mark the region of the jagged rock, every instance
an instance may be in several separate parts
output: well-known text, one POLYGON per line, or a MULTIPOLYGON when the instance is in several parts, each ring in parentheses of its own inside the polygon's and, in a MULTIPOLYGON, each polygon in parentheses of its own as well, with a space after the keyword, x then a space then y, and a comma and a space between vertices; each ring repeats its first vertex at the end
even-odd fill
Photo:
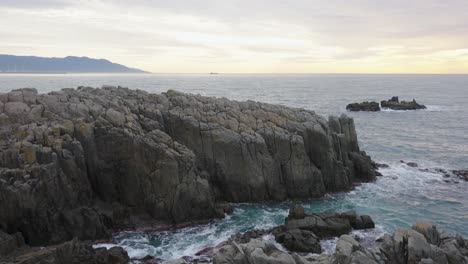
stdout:
POLYGON ((37 263, 58 264, 70 263, 71 264, 126 264, 129 262, 129 258, 126 252, 120 247, 115 247, 108 250, 104 248, 95 249, 89 244, 81 242, 75 239, 61 244, 42 248, 29 248, 14 252, 2 258, 1 263, 35 264, 37 263))
POLYGON ((325 238, 338 236, 349 233, 352 229, 350 222, 347 218, 341 217, 338 213, 328 212, 312 214, 306 216, 302 219, 293 219, 288 217, 285 221, 285 225, 286 229, 290 230, 295 229, 307 230, 311 231, 315 234, 320 238, 325 238))
POLYGON ((393 110, 409 110, 426 109, 426 106, 418 104, 413 98, 413 100, 408 102, 404 101, 400 102, 397 96, 395 96, 390 99, 386 101, 385 100, 381 101, 381 107, 384 108, 389 108, 393 110))
POLYGON ((348 211, 343 213, 342 212, 341 216, 349 220, 350 223, 353 229, 359 230, 362 229, 366 229, 375 228, 375 224, 370 216, 366 215, 357 215, 355 211, 348 211))
POLYGON ((357 103, 352 103, 347 105, 346 108, 347 110, 352 111, 379 111, 381 110, 380 107, 379 103, 372 101, 373 102, 365 101, 367 102, 357 103))
MULTIPOLYGON (((162 94, 151 94, 144 91, 112 87, 95 88, 79 87, 39 95, 34 89, 23 89, 0 95, 4 111, 0 116, 0 226, 10 234, 20 231, 28 245, 56 244, 73 238, 86 239, 106 238, 114 228, 134 227, 137 217, 169 221, 177 223, 223 216, 230 208, 217 204, 314 197, 319 197, 328 192, 349 190, 354 182, 375 180, 375 170, 369 157, 359 149, 353 120, 347 116, 331 117, 327 120, 311 111, 249 101, 240 102, 180 93, 171 90, 162 94)), ((349 225, 329 219, 327 225, 346 231, 349 225)))
POLYGON ((436 227, 431 222, 422 220, 420 220, 413 224, 412 229, 422 234, 426 239, 429 243, 438 246, 440 243, 440 235, 436 227))
POLYGON ((461 235, 453 236, 444 233, 440 235, 441 243, 440 247, 428 243, 424 235, 414 230, 398 229, 391 235, 386 234, 378 240, 378 245, 372 248, 367 248, 362 245, 350 235, 342 235, 338 240, 336 246, 336 252, 330 255, 325 254, 319 255, 304 254, 300 255, 293 252, 282 252, 272 245, 267 247, 267 242, 254 239, 247 243, 238 244, 232 241, 216 249, 214 255, 214 263, 246 264, 251 263, 273 263, 308 264, 347 264, 351 263, 358 264, 415 264, 419 263, 452 264, 459 263, 464 264, 468 263, 468 243, 461 235), (253 260, 250 253, 254 251, 260 253, 261 258, 253 260))
POLYGON ((320 238, 334 237, 349 233, 353 229, 361 229, 374 228, 375 224, 369 216, 363 215, 357 215, 354 211, 350 211, 340 214, 333 212, 325 212, 309 214, 305 214, 302 218, 297 218, 297 211, 302 212, 301 206, 296 205, 291 208, 288 216, 285 221, 285 228, 288 230, 292 230, 296 229, 312 231, 315 234, 320 238))
POLYGON ((12 235, 10 235, 0 230, 0 257, 6 255, 7 255, 19 248, 21 248, 24 244, 24 239, 20 233, 16 233, 12 235))

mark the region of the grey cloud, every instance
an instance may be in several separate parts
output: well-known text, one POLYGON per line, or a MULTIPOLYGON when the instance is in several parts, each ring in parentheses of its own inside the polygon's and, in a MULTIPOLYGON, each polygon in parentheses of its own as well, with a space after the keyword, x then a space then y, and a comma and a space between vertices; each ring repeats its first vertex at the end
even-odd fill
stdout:
POLYGON ((20 8, 23 9, 46 8, 60 8, 71 5, 75 2, 68 0, 3 0, 1 1, 0 2, 0 7, 20 8))

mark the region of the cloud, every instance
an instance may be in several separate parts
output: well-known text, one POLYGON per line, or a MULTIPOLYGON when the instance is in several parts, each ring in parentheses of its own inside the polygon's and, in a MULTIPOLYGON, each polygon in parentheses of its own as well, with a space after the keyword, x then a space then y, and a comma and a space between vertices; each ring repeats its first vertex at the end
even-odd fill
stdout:
POLYGON ((0 7, 17 8, 26 9, 47 8, 59 8, 67 6, 72 4, 73 2, 74 1, 60 0, 4 0, 0 1, 0 7))
POLYGON ((450 60, 463 71, 465 59, 458 60, 457 56, 466 56, 452 51, 468 49, 468 20, 465 13, 468 8, 468 2, 456 0, 446 2, 434 0, 408 1, 388 1, 358 0, 342 1, 294 0, 290 1, 268 0, 236 0, 226 1, 204 0, 150 0, 95 0, 61 1, 55 0, 24 1, 2 0, 0 4, 0 53, 47 56, 84 55, 91 57, 105 58, 131 66, 158 72, 225 71, 298 71, 302 72, 325 71, 395 71, 400 65, 402 70, 408 71, 408 67, 415 59, 428 67, 418 66, 418 70, 431 69, 442 69, 450 60))

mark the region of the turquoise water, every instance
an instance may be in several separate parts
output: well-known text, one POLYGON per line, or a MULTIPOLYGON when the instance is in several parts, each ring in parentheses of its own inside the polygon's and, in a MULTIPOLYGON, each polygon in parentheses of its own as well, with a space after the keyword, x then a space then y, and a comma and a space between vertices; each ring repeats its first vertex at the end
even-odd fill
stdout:
MULTIPOLYGON (((238 100, 254 100, 310 109, 324 115, 345 113, 354 117, 361 148, 369 153, 376 161, 390 164, 389 168, 380 170, 383 175, 374 183, 363 184, 351 192, 329 195, 321 199, 302 202, 309 212, 328 210, 343 211, 355 209, 358 213, 371 215, 379 227, 372 235, 377 236, 383 231, 391 232, 397 227, 408 227, 417 219, 424 218, 432 220, 442 229, 452 232, 459 232, 468 237, 468 183, 464 181, 445 181, 441 175, 406 166, 400 160, 417 162, 423 168, 468 169, 468 75, 215 75, 18 75, 2 75, 0 77, 0 93, 23 87, 36 87, 39 91, 46 92, 64 87, 114 85, 119 85, 142 89, 152 92, 161 92, 171 89, 211 96, 221 96, 238 100), (406 111, 386 111, 375 113, 350 113, 345 110, 346 103, 387 99, 395 95, 400 96, 401 101, 414 99, 428 106, 428 110, 406 111)), ((135 232, 115 234, 114 242, 124 246, 133 257, 140 257, 150 254, 165 259, 193 255, 198 251, 221 242, 233 234, 256 228, 268 228, 282 223, 291 201, 278 204, 247 204, 237 205, 234 214, 208 224, 176 230, 149 234, 135 232)), ((334 247, 332 242, 327 246, 334 247)))

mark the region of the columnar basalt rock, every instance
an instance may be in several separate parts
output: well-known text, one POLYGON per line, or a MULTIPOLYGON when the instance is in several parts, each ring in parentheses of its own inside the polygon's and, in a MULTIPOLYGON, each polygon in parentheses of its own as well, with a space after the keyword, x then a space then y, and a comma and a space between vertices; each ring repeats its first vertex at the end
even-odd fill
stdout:
POLYGON ((326 192, 349 190, 355 181, 372 181, 375 177, 375 170, 369 157, 359 149, 353 120, 345 116, 331 117, 327 120, 312 111, 249 101, 243 102, 180 93, 171 90, 162 94, 153 94, 143 91, 117 87, 100 88, 80 87, 40 95, 33 89, 23 89, 0 95, 0 228, 10 234, 20 232, 29 245, 42 245, 62 242, 73 238, 90 239, 107 237, 112 228, 134 224, 132 218, 142 215, 154 219, 180 222, 224 216, 226 202, 246 202, 323 196, 326 192))

